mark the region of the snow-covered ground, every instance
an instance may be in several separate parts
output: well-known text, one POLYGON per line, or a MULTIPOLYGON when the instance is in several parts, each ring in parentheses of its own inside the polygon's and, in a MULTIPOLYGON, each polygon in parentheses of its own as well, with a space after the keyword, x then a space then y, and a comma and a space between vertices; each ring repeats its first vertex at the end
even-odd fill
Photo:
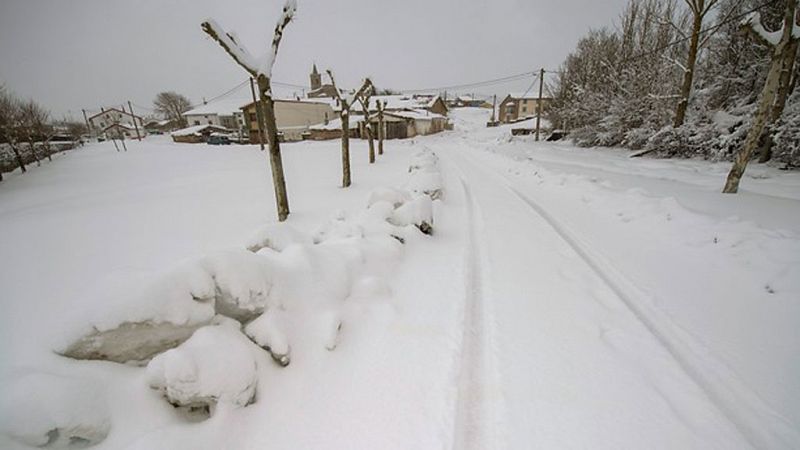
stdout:
MULTIPOLYGON (((104 439, 94 449, 254 448, 798 448, 800 440, 800 174, 752 165, 737 196, 719 194, 728 164, 627 158, 623 151, 578 149, 563 143, 535 143, 532 137, 510 138, 510 127, 486 128, 487 110, 454 110, 455 131, 404 141, 388 141, 386 154, 370 167, 364 141, 352 141, 354 186, 340 189, 339 141, 286 144, 283 149, 292 214, 288 224, 309 235, 335 217, 353 217, 365 208, 372 189, 405 185, 411 156, 424 148, 437 153, 444 183, 443 199, 434 203, 434 235, 411 235, 392 264, 367 268, 348 296, 341 334, 333 352, 313 342, 310 323, 292 328, 292 363, 283 369, 253 344, 258 389, 250 406, 219 408, 207 421, 195 422, 178 413, 155 389, 173 366, 181 369, 216 337, 204 331, 150 369, 107 362, 70 360, 54 353, 75 330, 120 311, 136 311, 145 286, 184 263, 225 249, 243 248, 254 231, 276 220, 266 155, 253 147, 174 144, 158 137, 128 144, 128 153, 117 153, 110 143, 93 144, 0 184, 0 282, 4 312, 0 317, 0 448, 26 448, 9 435, 61 420, 92 423, 104 439)), ((222 354, 246 389, 252 379, 249 357, 222 354)), ((308 285, 330 286, 326 280, 308 279, 308 285)), ((219 331, 234 346, 247 344, 219 331)))

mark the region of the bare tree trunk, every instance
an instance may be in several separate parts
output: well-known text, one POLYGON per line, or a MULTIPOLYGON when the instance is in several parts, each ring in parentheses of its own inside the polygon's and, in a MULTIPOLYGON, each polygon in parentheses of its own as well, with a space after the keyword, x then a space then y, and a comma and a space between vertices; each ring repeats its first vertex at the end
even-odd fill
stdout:
POLYGON ((343 176, 342 187, 347 189, 351 184, 351 171, 350 166, 349 143, 349 112, 344 108, 345 104, 343 102, 342 107, 342 111, 340 115, 342 134, 342 140, 341 144, 342 152, 341 156, 342 158, 342 164, 343 176))
POLYGON ((271 94, 270 80, 266 76, 260 75, 257 80, 259 88, 261 101, 263 105, 264 127, 266 129, 272 175, 279 221, 285 221, 290 213, 289 205, 281 154, 277 126, 275 117, 274 104, 271 94))
POLYGON ((795 39, 789 43, 781 61, 781 70, 776 98, 775 102, 771 110, 769 121, 764 133, 764 145, 760 152, 759 163, 766 163, 771 159, 772 155, 771 148, 774 143, 770 129, 779 119, 782 115, 791 89, 791 84, 798 46, 798 41, 795 39))
POLYGON ((384 133, 385 135, 384 128, 383 104, 379 99, 377 102, 378 126, 378 154, 383 156, 384 133))
POLYGON ((259 95, 263 104, 263 113, 269 148, 270 162, 279 221, 285 221, 290 213, 289 205, 284 174, 271 88, 271 75, 280 43, 286 27, 292 20, 296 11, 296 2, 292 0, 287 0, 284 5, 282 14, 275 28, 266 67, 262 67, 237 40, 234 34, 225 32, 214 21, 206 21, 201 24, 201 28, 210 36, 219 43, 228 54, 256 80, 259 90, 259 95))
POLYGON ((369 163, 371 164, 375 162, 375 148, 374 143, 373 134, 371 130, 371 125, 368 121, 365 126, 365 131, 367 135, 368 142, 369 148, 369 163))
POLYGON ((28 171, 27 170, 20 152, 16 144, 16 142, 12 143, 9 139, 9 144, 14 154, 22 173, 26 173, 28 171))
POLYGON ((35 150, 35 146, 34 139, 32 135, 29 135, 28 139, 29 149, 37 165, 37 167, 41 167, 41 162, 35 150))
POLYGON ((770 113, 777 95, 786 51, 791 47, 792 35, 795 19, 796 0, 787 0, 784 21, 782 36, 780 41, 774 50, 770 67, 754 117, 754 120, 741 149, 734 159, 733 165, 728 176, 722 193, 737 193, 740 181, 746 169, 747 164, 770 118, 770 113))
POLYGON ((673 126, 676 128, 684 124, 690 94, 692 85, 698 51, 698 46, 700 33, 702 26, 703 18, 698 11, 693 11, 693 24, 690 42, 680 94, 680 100, 677 106, 673 126))

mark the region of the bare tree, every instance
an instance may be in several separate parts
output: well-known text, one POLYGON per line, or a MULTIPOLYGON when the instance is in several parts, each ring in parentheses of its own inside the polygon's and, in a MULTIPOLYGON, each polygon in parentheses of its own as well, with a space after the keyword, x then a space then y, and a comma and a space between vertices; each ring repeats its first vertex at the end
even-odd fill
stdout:
MULTIPOLYGON (((766 125, 759 142, 763 142, 759 157, 759 162, 764 163, 770 160, 772 156, 772 146, 774 142, 770 129, 782 115, 788 98, 791 93, 796 82, 795 64, 800 41, 796 38, 790 40, 780 60, 780 72, 775 100, 770 110, 766 125)), ((756 13, 748 17, 744 25, 745 29, 761 44, 767 46, 774 52, 779 42, 781 31, 770 32, 762 25, 760 14, 756 13)))
POLYGON ((719 0, 684 0, 692 14, 692 32, 690 38, 690 43, 685 64, 682 67, 684 73, 680 92, 680 96, 675 115, 673 126, 677 128, 684 124, 687 108, 692 86, 700 43, 700 36, 704 19, 709 12, 718 4, 719 0))
MULTIPOLYGON (((785 54, 794 48, 793 44, 798 38, 794 34, 797 0, 785 0, 786 3, 782 30, 767 36, 775 43, 770 66, 754 116, 753 121, 741 149, 735 157, 722 193, 737 193, 740 181, 746 169, 747 164, 770 118, 770 114, 779 91, 781 80, 781 74, 784 68, 785 62, 789 57, 785 54), (774 40, 779 35, 778 41, 774 40)), ((763 28, 760 23, 754 23, 753 26, 763 28)))
POLYGON ((154 106, 154 110, 168 120, 170 120, 182 127, 188 126, 183 114, 191 109, 192 105, 188 98, 180 94, 173 91, 166 91, 158 94, 153 102, 154 106))
POLYGON ((35 149, 37 141, 41 141, 45 156, 51 161, 50 141, 54 134, 54 128, 48 123, 50 115, 47 110, 33 100, 29 100, 20 104, 26 137, 27 137, 30 149, 38 165, 40 165, 40 161, 35 149))
POLYGON ((364 115, 364 130, 367 136, 369 149, 369 163, 371 164, 375 162, 375 153, 374 138, 371 124, 371 120, 369 106, 372 88, 365 90, 362 96, 358 99, 362 107, 364 115))
POLYGON ((22 119, 22 115, 20 109, 19 101, 4 89, 0 89, 0 141, 5 141, 9 146, 23 174, 27 171, 20 150, 18 143, 19 131, 21 127, 22 119))
POLYGON ((376 103, 378 122, 378 154, 383 156, 384 133, 385 135, 384 124, 384 104, 381 100, 377 100, 376 103))
POLYGON ((267 135, 276 202, 279 221, 285 221, 290 213, 277 129, 271 86, 272 69, 276 59, 279 47, 285 28, 292 20, 297 9, 296 0, 287 0, 283 8, 283 12, 276 25, 270 51, 264 61, 259 61, 250 54, 239 42, 235 34, 225 32, 216 22, 209 20, 201 24, 202 29, 212 38, 242 67, 256 80, 262 105, 264 109, 264 118, 267 135))
MULTIPOLYGON (((340 91, 336 85, 332 72, 329 68, 327 72, 340 107, 340 116, 342 132, 342 162, 343 178, 342 187, 346 188, 351 185, 351 176, 349 146, 349 116, 352 103, 340 95, 340 91)), ((355 95, 353 101, 361 97, 366 90, 372 88, 372 83, 368 77, 364 82, 361 87, 355 95)))
POLYGON ((41 166, 41 161, 36 151, 36 137, 35 116, 38 112, 38 105, 32 100, 19 102, 20 127, 18 132, 25 138, 28 144, 28 149, 37 165, 37 166, 41 166))

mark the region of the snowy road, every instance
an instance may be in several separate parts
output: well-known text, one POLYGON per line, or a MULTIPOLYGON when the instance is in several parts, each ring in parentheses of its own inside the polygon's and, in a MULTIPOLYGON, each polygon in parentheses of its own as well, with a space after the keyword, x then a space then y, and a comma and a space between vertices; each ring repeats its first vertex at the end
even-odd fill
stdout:
MULTIPOLYGON (((468 203, 479 205, 481 228, 479 239, 488 251, 481 263, 487 267, 482 292, 485 312, 480 325, 467 323, 485 335, 466 342, 484 342, 494 335, 500 385, 475 385, 484 392, 466 394, 497 406, 502 417, 481 417, 481 424, 499 423, 508 448, 523 448, 533 441, 544 447, 579 447, 590 444, 607 448, 632 448, 644 446, 670 448, 717 446, 732 448, 748 446, 744 438, 686 373, 655 337, 627 307, 614 291, 541 215, 493 174, 479 167, 463 155, 442 149, 441 154, 462 174, 468 189, 464 191, 468 203)), ((488 427, 459 430, 468 433, 492 433, 488 427)), ((489 376, 492 369, 482 365, 483 376, 489 376)))
MULTIPOLYGON (((461 186, 452 185, 449 192, 460 192, 473 238, 466 244, 468 287, 465 301, 464 352, 475 354, 461 362, 474 364, 471 370, 462 367, 454 448, 524 448, 535 442, 537 447, 650 448, 791 448, 798 444, 798 431, 740 379, 739 375, 658 308, 648 290, 637 285, 598 250, 535 200, 543 193, 520 181, 517 161, 488 154, 486 144, 475 140, 472 132, 461 138, 427 144, 441 155, 450 171, 456 173, 461 186)), ((778 203, 785 201, 783 195, 762 194, 778 203)))

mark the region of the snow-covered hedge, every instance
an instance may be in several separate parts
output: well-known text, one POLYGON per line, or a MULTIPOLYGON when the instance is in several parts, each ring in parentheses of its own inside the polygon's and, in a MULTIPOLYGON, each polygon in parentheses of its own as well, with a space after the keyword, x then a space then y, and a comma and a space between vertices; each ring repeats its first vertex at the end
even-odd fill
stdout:
POLYGON ((58 352, 71 358, 147 363, 147 382, 173 405, 201 418, 210 415, 220 404, 240 408, 254 401, 258 382, 258 367, 265 351, 280 365, 289 365, 295 343, 301 342, 300 351, 310 351, 309 345, 330 350, 337 348, 342 323, 348 320, 346 300, 358 301, 389 296, 391 292, 386 279, 400 259, 405 244, 423 239, 434 231, 433 202, 443 196, 443 185, 436 155, 426 150, 413 155, 405 188, 379 188, 370 193, 364 209, 350 214, 339 210, 309 235, 285 223, 269 225, 257 231, 240 248, 218 251, 185 263, 144 286, 115 284, 94 294, 105 298, 118 298, 120 304, 100 312, 58 352))

